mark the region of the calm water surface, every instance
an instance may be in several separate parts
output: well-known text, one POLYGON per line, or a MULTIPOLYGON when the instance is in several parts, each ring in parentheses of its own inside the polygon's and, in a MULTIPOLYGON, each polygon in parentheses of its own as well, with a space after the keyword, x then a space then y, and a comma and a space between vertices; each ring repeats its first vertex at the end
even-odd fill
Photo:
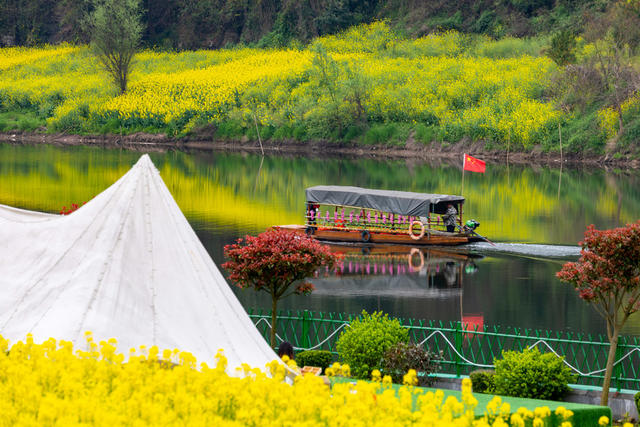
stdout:
MULTIPOLYGON (((453 249, 440 248, 409 254, 410 247, 389 252, 363 251, 359 248, 335 248, 346 254, 337 271, 323 271, 313 280, 317 290, 309 296, 293 296, 279 303, 283 309, 302 309, 354 313, 379 309, 397 317, 445 320, 470 320, 490 325, 602 333, 605 326, 594 310, 578 298, 573 289, 554 278, 564 261, 578 259, 578 244, 588 223, 607 229, 640 219, 640 172, 607 170, 590 167, 560 169, 543 166, 501 165, 488 164, 486 174, 464 174, 465 218, 475 218, 482 224, 477 231, 493 240, 497 245, 479 244, 453 249)), ((223 262, 223 246, 246 234, 257 234, 273 224, 302 223, 305 187, 322 184, 348 185, 419 192, 458 194, 462 193, 461 166, 439 162, 432 163, 392 160, 359 160, 253 156, 239 154, 170 152, 150 154, 168 187, 218 266, 223 262)), ((64 206, 87 201, 121 177, 139 159, 140 153, 84 147, 22 146, 0 142, 0 203, 33 210, 57 212, 64 206)), ((270 308, 270 303, 264 294, 234 289, 245 308, 270 308)), ((625 334, 640 334, 640 314, 625 327, 625 334)))

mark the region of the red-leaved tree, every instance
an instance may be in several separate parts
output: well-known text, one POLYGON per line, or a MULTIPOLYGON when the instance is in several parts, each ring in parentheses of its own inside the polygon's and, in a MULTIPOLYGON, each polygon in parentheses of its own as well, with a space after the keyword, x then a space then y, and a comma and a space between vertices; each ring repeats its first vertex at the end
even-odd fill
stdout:
POLYGON ((578 292, 581 298, 592 304, 599 314, 606 320, 608 337, 610 344, 601 398, 601 405, 608 405, 608 395, 620 332, 629 316, 640 309, 640 220, 633 224, 610 230, 597 230, 594 225, 590 225, 585 232, 584 240, 579 243, 582 248, 580 259, 576 262, 567 262, 556 275, 561 281, 571 283, 578 292))
POLYGON ((230 271, 230 280, 237 286, 241 288, 253 288, 257 291, 263 291, 270 294, 272 301, 272 324, 270 338, 271 347, 275 347, 277 311, 277 301, 291 294, 309 294, 314 290, 313 284, 305 281, 308 277, 312 276, 319 267, 324 266, 333 267, 336 255, 331 252, 328 247, 305 235, 281 229, 271 229, 256 236, 247 235, 244 239, 239 239, 236 244, 226 245, 224 249, 225 256, 230 260, 221 266, 230 271))

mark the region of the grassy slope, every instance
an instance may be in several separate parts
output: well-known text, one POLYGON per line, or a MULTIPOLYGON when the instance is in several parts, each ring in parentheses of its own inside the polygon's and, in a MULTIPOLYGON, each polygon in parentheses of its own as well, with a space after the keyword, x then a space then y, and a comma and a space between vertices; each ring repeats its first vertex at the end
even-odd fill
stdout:
POLYGON ((572 115, 558 109, 554 100, 549 98, 549 85, 558 68, 542 54, 549 42, 547 38, 505 38, 498 40, 452 32, 415 39, 401 38, 383 23, 355 27, 340 35, 321 38, 301 50, 239 49, 174 53, 146 51, 138 56, 128 95, 116 97, 104 73, 86 48, 67 46, 33 49, 0 49, 4 59, 0 68, 0 130, 22 129, 31 131, 46 123, 48 131, 72 133, 132 133, 141 131, 182 136, 206 127, 221 139, 257 138, 256 126, 263 139, 353 141, 362 144, 404 144, 409 138, 422 142, 480 141, 489 149, 529 150, 539 145, 543 150, 558 150, 558 126, 565 128, 565 150, 576 152, 603 150, 606 136, 594 119, 597 109, 585 116, 572 115))

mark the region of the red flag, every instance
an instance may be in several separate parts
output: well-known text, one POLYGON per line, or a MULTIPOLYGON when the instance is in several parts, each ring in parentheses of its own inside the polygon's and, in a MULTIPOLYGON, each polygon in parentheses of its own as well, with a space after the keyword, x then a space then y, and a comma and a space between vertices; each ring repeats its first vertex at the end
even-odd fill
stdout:
POLYGON ((464 154, 463 169, 474 172, 484 173, 486 168, 485 161, 483 161, 466 154, 464 154))

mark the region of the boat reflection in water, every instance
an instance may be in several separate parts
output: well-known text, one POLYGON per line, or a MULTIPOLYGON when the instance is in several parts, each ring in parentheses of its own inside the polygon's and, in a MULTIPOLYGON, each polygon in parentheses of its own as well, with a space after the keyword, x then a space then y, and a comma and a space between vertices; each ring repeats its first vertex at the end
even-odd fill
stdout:
MULTIPOLYGON (((464 330, 481 332, 484 328, 484 313, 468 313, 463 308, 463 291, 465 279, 477 272, 478 268, 474 261, 482 257, 461 247, 414 247, 389 245, 355 246, 330 244, 332 251, 342 255, 334 268, 318 272, 318 277, 313 280, 315 287, 313 294, 336 299, 353 308, 353 302, 370 312, 374 310, 383 311, 394 317, 404 317, 401 313, 422 313, 411 317, 424 320, 445 319, 459 321, 458 326, 464 330)), ((470 338, 472 334, 465 333, 464 338, 470 338)))
POLYGON ((473 274, 478 268, 474 262, 479 256, 463 250, 444 248, 396 246, 364 246, 330 245, 332 251, 341 255, 334 268, 319 272, 318 278, 313 281, 315 286, 314 294, 341 295, 385 296, 423 298, 461 298, 465 274, 473 274))

